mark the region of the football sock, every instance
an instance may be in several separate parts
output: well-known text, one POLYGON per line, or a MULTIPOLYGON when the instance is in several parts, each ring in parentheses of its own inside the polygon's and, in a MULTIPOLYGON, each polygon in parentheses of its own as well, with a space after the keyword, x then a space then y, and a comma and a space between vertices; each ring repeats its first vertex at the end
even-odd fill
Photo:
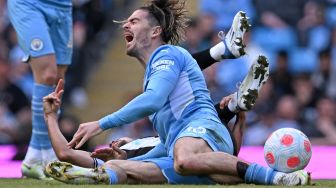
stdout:
MULTIPOLYGON (((25 157, 23 161, 23 163, 30 167, 33 165, 39 164, 37 165, 42 165, 42 158, 41 151, 40 149, 36 149, 30 145, 28 148, 28 150, 25 157)), ((32 143, 32 138, 31 141, 32 143)))
POLYGON ((36 120, 38 115, 43 117, 43 110, 41 111, 42 106, 42 102, 37 99, 39 97, 35 96, 37 95, 35 87, 36 84, 34 84, 33 94, 31 103, 32 103, 31 107, 32 113, 32 133, 30 142, 29 147, 31 147, 38 150, 41 150, 41 146, 39 138, 42 133, 41 131, 40 133, 40 125, 39 127, 36 120), (35 105, 37 106, 39 107, 35 107, 35 105), (40 104, 35 104, 38 103, 40 104))
MULTIPOLYGON (((35 143, 37 140, 39 146, 38 148, 42 150, 48 150, 52 149, 52 146, 49 138, 47 126, 46 126, 44 118, 43 105, 43 98, 52 92, 53 92, 54 88, 54 87, 46 85, 34 83, 33 93, 32 100, 32 125, 33 129, 32 134, 32 140, 34 141, 34 145, 37 143, 35 143)), ((44 157, 43 154, 47 153, 45 152, 42 153, 42 159, 45 160, 48 156, 44 157)))
POLYGON ((231 112, 236 113, 240 112, 239 111, 237 107, 238 105, 236 95, 237 97, 237 93, 236 91, 233 95, 232 99, 230 100, 228 104, 228 108, 231 112))
POLYGON ((93 160, 93 164, 94 168, 96 168, 101 167, 104 163, 104 161, 100 159, 96 158, 92 158, 93 160))
POLYGON ((192 54, 193 57, 197 62, 201 69, 202 70, 203 70, 215 63, 219 61, 216 60, 212 57, 211 56, 209 50, 210 52, 210 49, 206 49, 206 50, 192 54))
POLYGON ((235 113, 230 110, 229 110, 228 106, 226 106, 222 109, 221 110, 218 103, 217 105, 216 103, 215 108, 221 121, 226 124, 237 114, 235 113))
POLYGON ((57 160, 56 154, 55 153, 53 149, 51 148, 49 149, 43 149, 41 150, 43 162, 44 166, 48 164, 50 162, 57 160))
POLYGON ((218 61, 222 60, 223 54, 225 55, 226 51, 229 51, 227 50, 226 49, 226 44, 225 46, 224 42, 220 42, 211 48, 210 49, 210 56, 214 59, 218 61))
POLYGON ((247 170, 249 166, 250 165, 244 162, 238 161, 236 167, 238 174, 239 177, 243 179, 245 179, 245 175, 247 170))
POLYGON ((268 167, 265 167, 255 163, 252 164, 248 166, 250 167, 248 167, 244 178, 246 183, 252 183, 256 184, 269 185, 273 184, 273 180, 276 174, 276 171, 268 167))
POLYGON ((111 184, 116 184, 118 183, 118 179, 117 174, 113 169, 107 167, 106 169, 105 167, 105 171, 109 177, 110 183, 111 184))

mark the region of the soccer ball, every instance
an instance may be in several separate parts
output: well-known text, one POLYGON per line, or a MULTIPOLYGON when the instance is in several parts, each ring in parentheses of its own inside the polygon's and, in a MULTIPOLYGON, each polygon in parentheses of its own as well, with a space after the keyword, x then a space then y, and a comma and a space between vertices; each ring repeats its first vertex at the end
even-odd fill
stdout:
POLYGON ((265 144, 264 149, 264 156, 266 161, 269 166, 277 171, 285 172, 287 173, 303 169, 307 166, 311 158, 312 153, 311 148, 311 144, 309 140, 305 134, 300 131, 296 129, 290 128, 283 128, 277 130, 270 135, 265 144))

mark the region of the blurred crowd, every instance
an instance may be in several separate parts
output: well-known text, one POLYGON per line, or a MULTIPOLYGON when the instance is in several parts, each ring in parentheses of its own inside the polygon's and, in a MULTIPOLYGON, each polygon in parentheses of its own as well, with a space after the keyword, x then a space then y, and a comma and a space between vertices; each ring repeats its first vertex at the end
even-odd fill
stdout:
MULTIPOLYGON (((296 0, 290 1, 272 0, 199 0, 199 13, 190 19, 186 33, 186 40, 180 44, 192 53, 205 49, 217 43, 221 40, 217 35, 219 31, 229 31, 234 15, 241 10, 246 12, 252 25, 251 29, 244 38, 248 55, 238 59, 225 61, 215 64, 204 72, 211 95, 215 103, 223 97, 236 91, 239 83, 247 73, 252 62, 261 54, 266 55, 270 61, 271 75, 269 80, 262 90, 254 110, 248 113, 247 120, 247 128, 244 139, 244 145, 263 145, 270 133, 279 128, 286 127, 292 127, 303 131, 310 139, 313 144, 326 145, 336 145, 336 4, 336 0, 296 0)), ((18 46, 15 32, 9 22, 6 7, 6 0, 0 0, 0 144, 14 143, 20 147, 25 147, 29 141, 31 128, 30 101, 33 81, 31 71, 28 65, 21 62, 22 52, 18 46)), ((86 102, 85 84, 91 69, 96 65, 111 37, 112 29, 111 18, 127 9, 131 1, 115 0, 73 0, 73 18, 74 46, 73 61, 67 74, 64 99, 66 104, 77 106, 84 106, 86 102)), ((132 125, 115 131, 109 139, 113 140, 121 136, 128 136, 134 138, 156 134, 152 130, 149 121, 145 119, 136 122, 132 125)), ((78 126, 78 121, 75 117, 65 116, 59 121, 65 130, 65 134, 70 138, 78 126)))

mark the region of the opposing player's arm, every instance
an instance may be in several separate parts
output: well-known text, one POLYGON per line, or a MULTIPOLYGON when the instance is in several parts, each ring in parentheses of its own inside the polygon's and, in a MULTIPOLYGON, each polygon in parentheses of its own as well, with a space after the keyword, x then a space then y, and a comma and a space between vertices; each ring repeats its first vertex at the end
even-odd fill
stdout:
POLYGON ((67 148, 66 146, 68 142, 67 141, 59 129, 58 118, 57 112, 60 106, 61 102, 61 97, 63 93, 63 80, 60 80, 54 92, 43 98, 43 103, 45 119, 48 129, 49 136, 54 150, 58 159, 62 161, 69 162, 76 165, 84 167, 93 168, 94 166, 94 162, 90 155, 90 153, 85 151, 79 150, 75 150, 67 148))

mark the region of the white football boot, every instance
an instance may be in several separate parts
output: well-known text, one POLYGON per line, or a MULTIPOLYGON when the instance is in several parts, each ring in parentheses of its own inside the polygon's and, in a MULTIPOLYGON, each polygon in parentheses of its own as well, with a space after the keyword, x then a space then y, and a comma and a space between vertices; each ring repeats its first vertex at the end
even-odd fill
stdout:
POLYGON ((45 173, 56 180, 66 183, 71 184, 109 184, 109 176, 108 176, 103 168, 95 169, 79 167, 66 162, 55 161, 50 163, 46 166, 45 173))
POLYGON ((238 91, 233 94, 234 99, 237 102, 236 111, 247 111, 252 109, 255 104, 262 86, 265 84, 269 77, 269 64, 267 58, 264 56, 260 55, 257 60, 255 60, 251 66, 249 71, 247 75, 241 83, 238 89, 238 91))
POLYGON ((249 19, 250 18, 246 17, 246 13, 242 11, 239 11, 235 16, 233 20, 232 25, 230 29, 226 34, 224 38, 224 32, 222 31, 219 32, 218 35, 223 41, 226 47, 225 53, 222 56, 223 59, 228 59, 237 58, 246 54, 245 50, 245 46, 243 43, 243 39, 245 32, 246 32, 250 29, 251 25, 249 23, 249 19))
POLYGON ((275 176, 273 182, 274 185, 294 186, 297 185, 310 185, 311 177, 310 173, 305 171, 306 170, 300 170, 290 173, 286 173, 278 172, 275 176))
POLYGON ((24 163, 22 163, 21 170, 23 179, 24 178, 30 178, 44 180, 52 180, 52 178, 46 176, 44 172, 44 166, 41 164, 35 164, 30 166, 24 163))

